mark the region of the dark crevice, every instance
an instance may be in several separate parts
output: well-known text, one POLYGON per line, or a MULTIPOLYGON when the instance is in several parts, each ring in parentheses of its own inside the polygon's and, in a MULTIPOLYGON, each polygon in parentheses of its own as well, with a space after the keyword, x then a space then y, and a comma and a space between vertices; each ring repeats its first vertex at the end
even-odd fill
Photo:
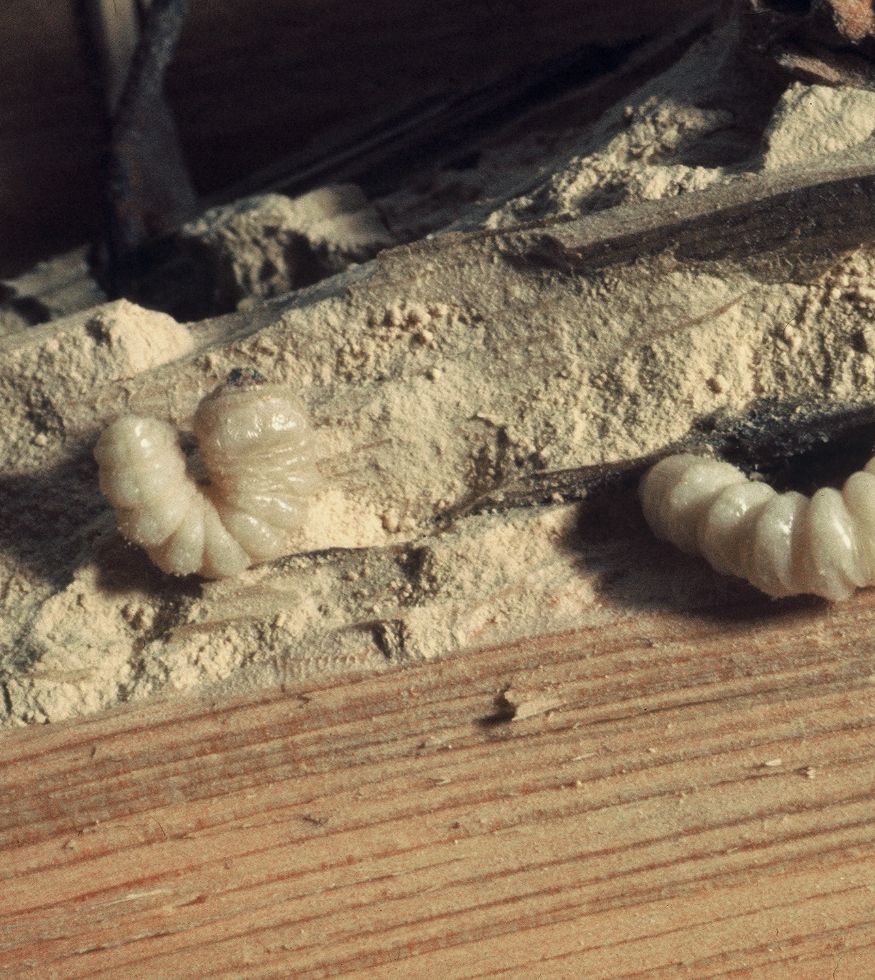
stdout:
POLYGON ((7 684, 4 682, 0 684, 0 691, 2 691, 3 704, 7 715, 11 717, 13 713, 13 706, 10 692, 7 684))
POLYGON ((760 0, 760 6, 764 9, 770 10, 776 13, 803 17, 808 15, 811 11, 812 4, 810 0, 760 0))
POLYGON ((759 473, 779 491, 792 490, 809 494, 821 486, 839 486, 852 473, 862 468, 872 456, 875 445, 875 406, 836 406, 829 409, 770 400, 756 401, 743 416, 718 415, 702 420, 695 428, 691 438, 700 438, 716 451, 720 457, 749 471, 759 473))

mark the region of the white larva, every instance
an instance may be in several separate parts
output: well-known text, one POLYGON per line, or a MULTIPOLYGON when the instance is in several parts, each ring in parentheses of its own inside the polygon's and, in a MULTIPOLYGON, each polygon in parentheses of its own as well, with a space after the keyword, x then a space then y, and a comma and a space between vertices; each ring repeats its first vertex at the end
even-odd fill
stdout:
POLYGON ((116 509, 119 529, 128 540, 143 547, 161 570, 177 575, 197 574, 212 579, 236 576, 251 564, 289 553, 288 533, 304 521, 307 500, 320 483, 314 460, 314 439, 302 407, 286 387, 266 383, 256 371, 238 370, 198 405, 193 427, 207 481, 201 484, 190 474, 174 427, 153 417, 127 416, 117 419, 102 434, 93 452, 99 465, 100 488, 116 509))
POLYGON ((780 493, 763 483, 753 482, 731 464, 682 453, 664 459, 647 471, 638 490, 645 517, 656 536, 688 553, 702 555, 718 571, 744 578, 773 598, 799 594, 815 594, 834 601, 845 599, 859 587, 875 585, 875 458, 846 481, 841 491, 823 487, 810 498, 794 492, 780 493))

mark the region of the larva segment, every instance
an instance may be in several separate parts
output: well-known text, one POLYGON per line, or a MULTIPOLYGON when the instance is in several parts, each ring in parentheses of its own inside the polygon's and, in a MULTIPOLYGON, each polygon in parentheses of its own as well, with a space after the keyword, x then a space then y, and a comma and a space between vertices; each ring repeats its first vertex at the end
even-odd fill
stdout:
POLYGON ((173 574, 182 575, 193 574, 202 568, 204 561, 205 518, 204 513, 206 502, 202 494, 196 493, 191 500, 186 514, 174 534, 162 545, 149 551, 150 556, 157 566, 164 571, 173 574))
POLYGON ((116 421, 104 432, 95 449, 95 455, 100 465, 100 484, 103 491, 117 509, 119 528, 128 540, 148 548, 162 545, 181 524, 198 490, 187 476, 185 460, 171 427, 159 420, 130 416, 116 421))
POLYGON ((700 553, 696 538, 697 523, 704 519, 710 505, 723 489, 746 480, 743 474, 731 465, 690 455, 684 454, 666 458, 650 469, 642 481, 641 496, 646 518, 657 536, 671 542, 683 551, 693 554, 700 553))
POLYGON ((855 523, 843 500, 841 493, 833 488, 822 488, 814 494, 806 511, 800 532, 802 539, 797 560, 800 572, 800 591, 813 593, 835 601, 846 598, 857 588, 867 583, 866 569, 860 558, 855 523))
POLYGON ((284 530, 292 530, 301 525, 305 509, 305 499, 294 500, 268 494, 256 493, 243 499, 239 495, 232 496, 229 502, 240 507, 241 499, 245 501, 247 511, 255 517, 259 517, 276 528, 284 530))
POLYGON ((198 573, 208 578, 224 578, 239 575, 251 562, 251 558, 225 528, 212 502, 207 499, 204 510, 204 548, 203 561, 198 573))
POLYGON ((874 465, 871 460, 864 469, 851 475, 843 486, 842 495, 849 512, 853 515, 857 532, 857 540, 861 561, 865 564, 867 584, 875 582, 875 476, 869 469, 874 465))
POLYGON ((284 536, 278 529, 261 519, 241 509, 235 508, 222 508, 219 512, 222 523, 230 534, 250 557, 257 560, 266 560, 275 558, 283 553, 285 544, 284 536))
POLYGON ((755 512, 747 528, 740 529, 738 536, 740 542, 750 541, 750 549, 742 549, 747 555, 740 555, 737 575, 746 578, 759 589, 774 597, 794 595, 803 589, 795 570, 799 564, 797 558, 801 544, 801 531, 809 502, 803 495, 795 492, 779 494, 768 488, 772 493, 755 512))
MULTIPOLYGON (((153 548, 163 545, 181 525, 189 510, 192 500, 198 491, 190 480, 184 478, 178 482, 176 492, 169 492, 150 500, 148 506, 120 511, 118 515, 118 526, 123 535, 131 541, 147 548, 153 548)), ((168 487, 175 484, 168 482, 168 487)))
POLYGON ((739 470, 724 463, 682 453, 660 461, 645 474, 639 489, 644 515, 656 535, 675 544, 682 550, 703 555, 718 571, 742 577, 773 597, 812 593, 834 601, 846 598, 858 587, 875 584, 875 458, 847 480, 841 492, 827 487, 817 491, 811 499, 794 492, 779 494, 765 484, 749 481, 739 470))
POLYGON ((750 526, 755 522, 766 503, 776 496, 775 490, 765 484, 746 481, 729 485, 721 491, 701 517, 697 525, 697 537, 698 553, 702 554, 716 570, 726 574, 745 577, 747 564, 743 546, 750 526))
POLYGON ((202 401, 195 415, 194 430, 208 483, 199 486, 190 475, 175 430, 164 421, 133 416, 118 419, 102 435, 94 451, 100 468, 100 488, 117 509, 119 528, 129 540, 144 547, 154 562, 165 572, 182 575, 196 572, 211 579, 237 575, 253 562, 278 557, 288 551, 287 533, 303 523, 307 500, 321 483, 314 462, 314 439, 305 415, 297 400, 282 386, 266 384, 255 372, 238 371, 202 401))
POLYGON ((185 473, 185 460, 178 445, 176 433, 167 423, 154 419, 134 416, 117 419, 102 435, 95 448, 94 454, 100 466, 100 489, 118 509, 142 509, 163 498, 169 481, 176 483, 185 473))

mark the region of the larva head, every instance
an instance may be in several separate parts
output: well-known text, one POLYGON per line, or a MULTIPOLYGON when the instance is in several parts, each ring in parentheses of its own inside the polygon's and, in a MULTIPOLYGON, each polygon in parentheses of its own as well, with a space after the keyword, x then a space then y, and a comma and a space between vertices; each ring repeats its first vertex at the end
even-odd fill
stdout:
POLYGON ((248 458, 282 455, 291 459, 311 456, 312 433, 303 408, 287 387, 268 383, 256 372, 241 372, 238 368, 227 380, 201 402, 194 417, 194 429, 200 450, 208 466, 230 460, 244 461, 248 458))

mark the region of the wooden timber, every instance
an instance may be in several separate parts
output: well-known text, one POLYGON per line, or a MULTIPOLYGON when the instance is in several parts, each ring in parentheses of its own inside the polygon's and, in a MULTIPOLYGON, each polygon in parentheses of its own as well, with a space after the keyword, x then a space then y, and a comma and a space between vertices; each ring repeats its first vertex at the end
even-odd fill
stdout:
POLYGON ((834 608, 812 600, 772 603, 741 587, 708 607, 687 613, 663 601, 625 609, 616 582, 635 574, 617 561, 605 599, 617 610, 613 624, 596 632, 548 636, 383 674, 294 686, 234 701, 177 701, 130 708, 80 722, 7 733, 0 740, 0 977, 398 976, 642 976, 863 977, 875 971, 875 675, 872 590, 834 608))

